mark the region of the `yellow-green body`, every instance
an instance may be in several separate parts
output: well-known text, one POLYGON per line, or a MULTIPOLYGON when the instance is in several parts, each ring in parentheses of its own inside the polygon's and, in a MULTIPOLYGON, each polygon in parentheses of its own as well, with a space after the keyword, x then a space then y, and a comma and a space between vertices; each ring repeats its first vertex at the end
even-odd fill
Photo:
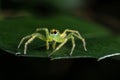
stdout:
POLYGON ((54 41, 60 43, 64 41, 65 39, 65 37, 63 37, 59 34, 61 33, 59 33, 55 35, 51 34, 50 35, 48 39, 50 43, 51 42, 54 41))

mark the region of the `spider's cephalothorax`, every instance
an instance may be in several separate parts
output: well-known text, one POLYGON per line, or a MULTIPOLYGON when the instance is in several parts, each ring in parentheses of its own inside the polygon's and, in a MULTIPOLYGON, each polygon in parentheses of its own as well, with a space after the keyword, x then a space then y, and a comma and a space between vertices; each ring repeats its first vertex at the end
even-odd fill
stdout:
POLYGON ((74 37, 76 37, 80 39, 81 41, 82 39, 84 50, 87 51, 86 47, 86 43, 84 38, 82 37, 78 31, 74 30, 67 29, 62 32, 64 33, 60 33, 59 30, 54 29, 50 30, 50 33, 49 30, 46 28, 37 28, 35 33, 32 34, 27 36, 23 37, 18 46, 18 48, 21 46, 22 42, 26 39, 27 39, 29 40, 25 43, 24 48, 24 54, 26 54, 27 50, 27 45, 32 42, 35 38, 38 38, 44 41, 46 41, 46 48, 48 51, 49 47, 49 42, 53 42, 52 46, 54 50, 53 51, 53 52, 48 55, 50 56, 58 50, 70 39, 72 40, 72 46, 73 44, 70 54, 71 56, 75 47, 75 42, 74 37), (46 35, 43 35, 39 32, 41 31, 43 31, 41 30, 45 31, 46 35), (56 48, 56 43, 61 43, 57 46, 56 48), (69 32, 69 34, 66 33, 69 32))
POLYGON ((64 41, 64 37, 62 37, 59 31, 60 30, 53 29, 51 31, 50 29, 50 34, 48 38, 49 42, 53 41, 56 42, 60 43, 64 41))

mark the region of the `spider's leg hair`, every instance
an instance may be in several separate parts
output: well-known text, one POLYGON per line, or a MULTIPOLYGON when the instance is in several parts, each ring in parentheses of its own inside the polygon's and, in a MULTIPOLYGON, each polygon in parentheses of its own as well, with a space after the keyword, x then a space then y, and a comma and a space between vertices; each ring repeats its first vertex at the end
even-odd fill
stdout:
POLYGON ((17 48, 21 48, 20 47, 24 40, 30 38, 32 36, 30 35, 23 37, 20 42, 17 48))

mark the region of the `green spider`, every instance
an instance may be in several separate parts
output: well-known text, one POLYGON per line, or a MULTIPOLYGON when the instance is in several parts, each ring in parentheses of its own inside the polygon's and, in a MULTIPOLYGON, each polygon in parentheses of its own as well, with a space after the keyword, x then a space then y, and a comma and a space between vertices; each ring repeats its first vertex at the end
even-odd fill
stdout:
POLYGON ((28 44, 32 42, 35 38, 38 38, 44 41, 46 41, 46 48, 48 51, 49 47, 49 42, 53 42, 52 46, 54 50, 53 49, 53 53, 52 51, 48 56, 50 56, 57 51, 70 39, 72 40, 72 48, 70 54, 71 56, 73 52, 75 47, 75 42, 74 37, 76 37, 80 39, 81 41, 82 39, 84 50, 87 51, 86 47, 86 43, 84 38, 82 37, 78 31, 74 30, 67 29, 63 31, 65 32, 61 33, 60 34, 59 30, 53 29, 49 31, 47 28, 37 28, 35 33, 34 33, 30 35, 28 35, 22 38, 18 46, 19 49, 21 45, 25 39, 27 39, 29 40, 25 43, 24 48, 24 54, 26 54, 27 50, 27 48, 28 44), (43 35, 38 32, 40 31, 45 31, 46 35, 46 36, 43 35), (57 46, 56 48, 56 43, 61 43, 57 46), (69 34, 67 34, 68 31, 69 34))

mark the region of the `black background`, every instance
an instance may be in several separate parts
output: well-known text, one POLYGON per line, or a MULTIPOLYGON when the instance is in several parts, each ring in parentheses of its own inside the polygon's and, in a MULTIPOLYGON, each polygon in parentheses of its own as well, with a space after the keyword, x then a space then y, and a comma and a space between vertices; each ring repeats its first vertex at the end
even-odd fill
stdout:
POLYGON ((36 79, 44 80, 42 79, 53 80, 65 80, 69 79, 80 80, 106 80, 119 80, 120 78, 119 74, 120 70, 120 61, 115 59, 109 58, 99 61, 97 61, 97 59, 90 58, 72 59, 54 60, 51 61, 49 58, 41 58, 25 57, 21 57, 15 56, 11 54, 7 53, 3 51, 1 51, 0 54, 0 80, 14 79, 17 80, 31 79, 38 80, 36 79))

